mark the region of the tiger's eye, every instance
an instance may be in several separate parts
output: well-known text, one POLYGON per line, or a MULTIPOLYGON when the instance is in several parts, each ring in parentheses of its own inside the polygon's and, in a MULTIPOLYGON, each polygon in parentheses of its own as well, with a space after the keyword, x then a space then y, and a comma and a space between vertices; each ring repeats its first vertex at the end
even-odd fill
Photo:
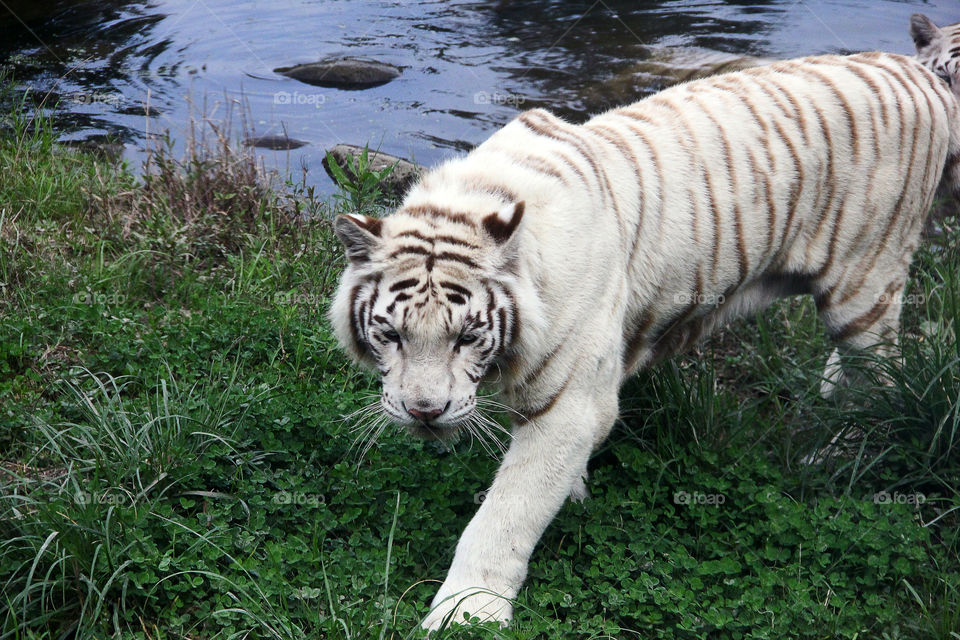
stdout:
POLYGON ((475 334, 464 334, 458 338, 457 346, 464 346, 472 344, 476 342, 480 338, 475 334))

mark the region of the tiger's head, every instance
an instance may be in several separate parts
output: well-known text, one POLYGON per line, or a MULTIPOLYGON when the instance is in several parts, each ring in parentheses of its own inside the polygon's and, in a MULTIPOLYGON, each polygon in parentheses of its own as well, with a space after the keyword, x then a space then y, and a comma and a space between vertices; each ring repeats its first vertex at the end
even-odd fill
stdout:
POLYGON ((451 437, 469 423, 476 412, 478 384, 509 352, 520 331, 520 314, 516 296, 519 238, 525 203, 519 201, 482 214, 460 212, 429 204, 409 205, 382 219, 346 214, 335 219, 334 229, 345 248, 348 263, 329 313, 339 341, 355 359, 378 369, 382 382, 380 408, 395 422, 406 426, 416 436, 442 439, 451 437))
POLYGON ((910 21, 910 34, 914 41, 917 52, 917 60, 946 82, 950 87, 954 94, 960 97, 960 23, 939 28, 928 18, 922 14, 913 14, 910 21))

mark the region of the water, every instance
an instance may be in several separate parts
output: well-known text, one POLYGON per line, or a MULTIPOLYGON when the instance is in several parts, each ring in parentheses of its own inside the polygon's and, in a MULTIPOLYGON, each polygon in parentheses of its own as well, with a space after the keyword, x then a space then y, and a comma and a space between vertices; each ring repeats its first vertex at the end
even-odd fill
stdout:
POLYGON ((268 166, 305 175, 324 191, 332 188, 320 164, 324 149, 340 142, 365 144, 430 165, 477 145, 521 110, 540 105, 574 121, 659 89, 657 83, 618 82, 637 64, 670 48, 701 48, 726 53, 780 58, 875 49, 912 54, 907 28, 910 14, 920 11, 942 25, 960 20, 958 0, 649 1, 645 2, 544 0, 446 1, 279 0, 275 2, 224 0, 61 0, 57 1, 7 0, 0 7, 0 60, 35 102, 60 100, 56 123, 65 140, 111 137, 124 142, 124 156, 136 168, 142 159, 147 135, 168 129, 175 140, 185 140, 188 120, 203 114, 218 122, 232 105, 248 115, 247 126, 257 135, 285 133, 310 144, 293 151, 259 151, 268 166), (272 69, 337 55, 368 56, 404 67, 401 77, 385 86, 359 91, 316 88, 275 74, 272 69))

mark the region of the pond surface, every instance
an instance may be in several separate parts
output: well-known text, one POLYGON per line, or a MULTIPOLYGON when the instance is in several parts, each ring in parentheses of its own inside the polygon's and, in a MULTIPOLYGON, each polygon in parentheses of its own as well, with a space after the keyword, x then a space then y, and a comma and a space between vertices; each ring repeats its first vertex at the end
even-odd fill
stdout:
POLYGON ((960 20, 958 0, 648 1, 644 2, 544 0, 456 1, 279 0, 274 2, 223 0, 49 0, 6 0, 0 6, 0 61, 36 102, 60 100, 56 124, 65 139, 112 137, 124 142, 124 155, 135 169, 141 162, 148 135, 167 130, 182 145, 190 120, 205 115, 218 122, 232 111, 235 134, 286 135, 309 143, 295 150, 260 150, 268 167, 307 174, 307 181, 325 191, 333 189, 320 164, 325 149, 339 142, 370 145, 430 165, 477 145, 522 109, 541 105, 574 121, 662 88, 662 83, 632 72, 638 62, 686 49, 780 58, 870 50, 913 53, 907 27, 910 14, 923 11, 940 25, 960 20), (403 75, 386 85, 358 91, 314 87, 273 72, 276 68, 341 55, 371 58, 401 66, 403 75))

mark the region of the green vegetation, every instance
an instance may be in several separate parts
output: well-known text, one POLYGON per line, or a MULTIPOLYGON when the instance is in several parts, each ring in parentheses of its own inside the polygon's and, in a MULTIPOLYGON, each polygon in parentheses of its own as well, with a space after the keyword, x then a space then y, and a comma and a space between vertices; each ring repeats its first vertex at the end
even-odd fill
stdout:
POLYGON ((392 173, 397 166, 396 162, 378 171, 373 170, 370 165, 369 146, 365 146, 358 157, 346 157, 346 168, 341 168, 334 156, 327 151, 326 160, 330 170, 340 189, 340 193, 333 196, 339 201, 351 212, 364 214, 375 213, 382 202, 383 195, 381 187, 381 183, 392 173))
MULTIPOLYGON (((363 457, 350 414, 371 400, 377 380, 351 367, 333 341, 324 313, 342 263, 329 221, 353 200, 320 201, 307 189, 269 179, 251 157, 215 135, 178 160, 161 144, 143 180, 94 157, 59 148, 44 120, 12 117, 4 123, 0 149, 0 638, 412 638, 497 462, 468 440, 449 449, 388 430, 363 457)), ((905 315, 903 367, 887 366, 888 385, 861 384, 829 403, 816 394, 828 350, 809 300, 792 300, 722 333, 694 353, 639 376, 623 393, 623 421, 591 462, 590 500, 565 506, 538 547, 510 629, 455 630, 444 637, 559 638, 960 638, 960 346, 960 235, 946 226, 944 243, 921 250, 905 315), (843 430, 858 437, 821 465, 801 464, 843 430)))

